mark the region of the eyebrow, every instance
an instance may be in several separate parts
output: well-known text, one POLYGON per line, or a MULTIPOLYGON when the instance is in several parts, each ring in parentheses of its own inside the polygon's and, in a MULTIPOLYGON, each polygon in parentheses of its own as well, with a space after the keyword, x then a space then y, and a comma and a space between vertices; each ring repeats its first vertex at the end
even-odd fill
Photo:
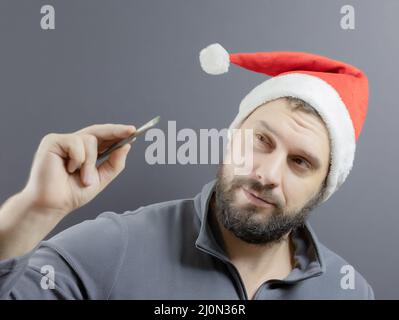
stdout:
MULTIPOLYGON (((317 169, 321 167, 321 162, 318 157, 309 152, 305 150, 300 149, 300 153, 302 153, 305 157, 309 159, 309 160, 314 166, 317 169)), ((275 136, 280 137, 279 135, 274 128, 271 127, 266 121, 262 120, 258 120, 257 123, 259 124, 267 130, 275 135, 275 136)))

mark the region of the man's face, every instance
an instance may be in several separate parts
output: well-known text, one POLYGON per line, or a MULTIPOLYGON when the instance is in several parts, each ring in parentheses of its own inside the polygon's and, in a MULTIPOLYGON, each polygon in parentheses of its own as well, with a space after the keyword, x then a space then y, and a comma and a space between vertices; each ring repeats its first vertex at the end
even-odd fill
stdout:
POLYGON ((224 164, 219 166, 216 187, 216 202, 218 219, 222 222, 224 226, 244 241, 251 243, 262 244, 281 240, 286 233, 302 224, 306 218, 309 211, 317 204, 318 198, 329 169, 329 156, 330 152, 328 132, 322 120, 316 116, 299 110, 293 111, 288 101, 282 98, 266 103, 258 108, 242 123, 241 130, 232 137, 231 144, 226 151, 228 157, 230 153, 239 152, 242 157, 249 157, 248 152, 252 152, 253 164, 249 175, 235 175, 235 164, 224 164), (251 140, 245 134, 245 129, 252 129, 251 140), (252 143, 250 148, 244 144, 252 143))

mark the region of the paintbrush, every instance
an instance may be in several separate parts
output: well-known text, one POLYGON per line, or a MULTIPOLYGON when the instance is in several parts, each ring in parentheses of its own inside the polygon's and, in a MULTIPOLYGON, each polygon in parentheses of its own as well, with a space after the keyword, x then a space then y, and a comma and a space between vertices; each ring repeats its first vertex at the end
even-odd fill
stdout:
POLYGON ((133 134, 126 138, 118 142, 113 144, 107 149, 98 155, 97 160, 98 161, 100 161, 106 157, 112 152, 116 149, 119 148, 128 143, 131 143, 136 140, 136 137, 143 133, 147 130, 155 125, 159 122, 160 118, 160 116, 158 116, 148 122, 135 131, 133 134))

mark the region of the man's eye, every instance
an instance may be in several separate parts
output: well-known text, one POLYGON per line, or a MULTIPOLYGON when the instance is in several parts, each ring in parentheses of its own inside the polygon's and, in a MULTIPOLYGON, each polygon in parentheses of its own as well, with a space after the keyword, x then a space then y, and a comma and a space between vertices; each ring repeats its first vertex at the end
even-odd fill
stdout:
POLYGON ((257 140, 258 140, 263 143, 267 141, 266 140, 264 136, 260 134, 256 134, 256 136, 257 140))
POLYGON ((308 163, 309 162, 301 158, 294 158, 293 161, 297 164, 302 167, 309 168, 310 168, 310 164, 308 163))

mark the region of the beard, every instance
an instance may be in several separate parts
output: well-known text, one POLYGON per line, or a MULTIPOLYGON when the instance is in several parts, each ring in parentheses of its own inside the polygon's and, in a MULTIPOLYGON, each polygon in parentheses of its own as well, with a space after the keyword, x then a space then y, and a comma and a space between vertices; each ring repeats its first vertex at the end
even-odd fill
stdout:
POLYGON ((235 176, 231 182, 226 181, 223 171, 223 165, 219 165, 215 187, 215 204, 216 218, 226 229, 230 231, 238 238, 248 243, 259 245, 263 245, 277 243, 283 240, 284 236, 293 230, 304 225, 311 210, 316 207, 323 195, 324 187, 320 188, 319 192, 314 196, 300 209, 289 211, 284 209, 283 202, 272 195, 272 190, 264 186, 256 180, 241 176, 235 176), (275 204, 271 213, 262 212, 263 208, 249 203, 240 207, 234 205, 236 192, 243 186, 251 190, 257 191, 261 197, 275 204))

